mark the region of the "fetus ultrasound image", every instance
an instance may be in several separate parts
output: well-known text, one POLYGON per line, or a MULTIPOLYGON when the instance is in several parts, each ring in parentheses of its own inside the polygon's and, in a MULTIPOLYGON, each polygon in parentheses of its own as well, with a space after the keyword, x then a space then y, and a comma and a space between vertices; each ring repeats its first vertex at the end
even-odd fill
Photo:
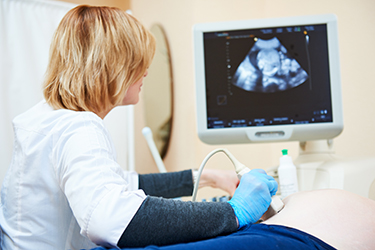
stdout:
POLYGON ((204 37, 205 81, 206 86, 207 122, 208 128, 218 128, 248 126, 272 126, 276 125, 332 122, 332 113, 327 28, 324 24, 307 26, 276 27, 272 28, 226 31, 206 33, 204 37))
POLYGON ((255 43, 237 69, 234 75, 232 82, 234 85, 247 91, 270 93, 287 90, 298 86, 304 83, 308 77, 307 73, 291 55, 289 55, 286 49, 275 36, 274 38, 267 40, 257 39, 255 43))

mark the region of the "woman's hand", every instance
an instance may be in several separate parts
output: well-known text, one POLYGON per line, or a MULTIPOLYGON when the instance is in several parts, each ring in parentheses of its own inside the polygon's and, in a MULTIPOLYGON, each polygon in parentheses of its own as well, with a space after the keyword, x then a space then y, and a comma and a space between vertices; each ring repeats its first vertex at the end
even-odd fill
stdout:
POLYGON ((267 175, 265 171, 260 169, 256 169, 244 174, 241 178, 241 182, 231 200, 228 201, 232 207, 237 218, 239 223, 240 228, 246 225, 251 224, 257 222, 266 211, 269 207, 272 200, 271 195, 276 193, 278 187, 277 183, 272 176, 267 175))
POLYGON ((234 170, 228 170, 208 169, 204 169, 201 175, 199 184, 199 188, 205 187, 209 186, 213 188, 218 188, 230 194, 232 197, 236 189, 239 184, 239 180, 234 170))

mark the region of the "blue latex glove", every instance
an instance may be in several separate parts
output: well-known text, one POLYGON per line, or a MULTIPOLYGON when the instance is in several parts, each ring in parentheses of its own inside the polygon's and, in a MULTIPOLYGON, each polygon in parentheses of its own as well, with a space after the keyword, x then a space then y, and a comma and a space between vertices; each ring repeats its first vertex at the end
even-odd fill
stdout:
POLYGON ((272 200, 271 197, 276 194, 278 186, 277 183, 272 176, 267 175, 265 171, 261 169, 254 169, 247 173, 242 176, 240 183, 234 194, 232 198, 228 203, 231 205, 238 220, 239 224, 239 228, 249 224, 257 222, 261 217, 267 210, 272 200))

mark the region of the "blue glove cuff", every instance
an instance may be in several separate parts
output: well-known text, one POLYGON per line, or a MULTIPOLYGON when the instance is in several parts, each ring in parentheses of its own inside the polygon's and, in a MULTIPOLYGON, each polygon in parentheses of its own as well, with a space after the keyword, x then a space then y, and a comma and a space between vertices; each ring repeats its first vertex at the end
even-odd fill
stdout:
POLYGON ((230 200, 228 201, 227 201, 232 207, 234 211, 236 217, 237 217, 239 225, 238 229, 239 229, 249 224, 253 224, 251 223, 247 223, 246 217, 242 212, 242 210, 237 208, 235 204, 230 200))

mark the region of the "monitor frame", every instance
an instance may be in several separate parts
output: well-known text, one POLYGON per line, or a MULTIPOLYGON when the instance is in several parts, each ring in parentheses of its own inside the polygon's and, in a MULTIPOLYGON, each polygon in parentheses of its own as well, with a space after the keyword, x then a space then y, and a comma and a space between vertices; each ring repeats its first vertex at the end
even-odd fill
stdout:
POLYGON ((339 55, 337 17, 333 14, 326 14, 322 15, 303 16, 261 19, 232 21, 209 23, 198 23, 193 26, 193 38, 196 98, 196 106, 197 130, 200 140, 208 144, 227 144, 268 142, 293 141, 306 141, 326 139, 331 139, 339 135, 343 129, 343 114, 342 107, 340 65, 339 55), (238 30, 291 26, 319 25, 320 24, 326 24, 327 30, 328 53, 330 76, 331 101, 332 109, 332 122, 319 123, 297 124, 246 127, 224 128, 208 128, 207 121, 206 82, 204 50, 204 33, 209 32, 220 32, 238 30))

